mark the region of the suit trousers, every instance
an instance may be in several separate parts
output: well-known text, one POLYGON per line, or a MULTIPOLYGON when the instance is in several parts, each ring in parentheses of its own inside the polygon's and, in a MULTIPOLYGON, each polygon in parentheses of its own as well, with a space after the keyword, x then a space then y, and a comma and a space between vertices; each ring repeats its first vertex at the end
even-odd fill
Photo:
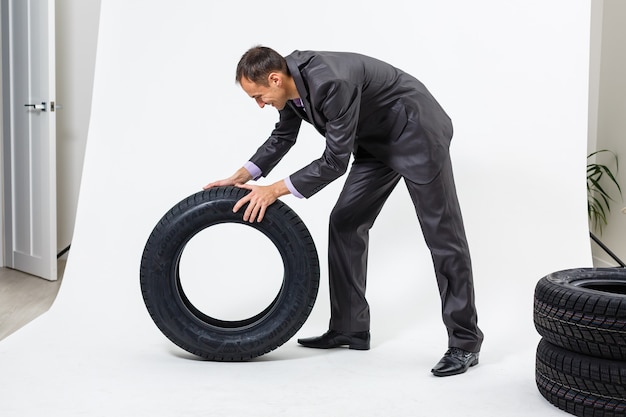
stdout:
MULTIPOLYGON (((355 159, 338 200, 330 215, 329 228, 329 275, 331 306, 330 329, 342 332, 356 332, 370 330, 370 310, 365 296, 366 284, 369 232, 388 197, 402 176, 380 161, 365 152, 363 157, 357 152, 355 159)), ((454 181, 450 158, 448 157, 436 178, 428 184, 418 184, 404 179, 414 206, 427 245, 431 253, 441 300, 443 322, 447 329, 450 347, 456 347, 473 352, 479 352, 483 339, 483 335, 477 324, 473 279, 470 255, 454 181)))

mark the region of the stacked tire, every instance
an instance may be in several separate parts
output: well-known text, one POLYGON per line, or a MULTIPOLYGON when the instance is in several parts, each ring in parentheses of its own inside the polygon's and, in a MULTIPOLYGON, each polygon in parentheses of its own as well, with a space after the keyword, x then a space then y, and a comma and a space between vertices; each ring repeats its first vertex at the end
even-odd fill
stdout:
POLYGON ((626 268, 581 268, 555 272, 540 279, 536 286, 534 300, 534 326, 542 337, 537 349, 536 360, 536 383, 540 392, 550 403, 571 414, 582 417, 611 417, 626 416, 626 268))

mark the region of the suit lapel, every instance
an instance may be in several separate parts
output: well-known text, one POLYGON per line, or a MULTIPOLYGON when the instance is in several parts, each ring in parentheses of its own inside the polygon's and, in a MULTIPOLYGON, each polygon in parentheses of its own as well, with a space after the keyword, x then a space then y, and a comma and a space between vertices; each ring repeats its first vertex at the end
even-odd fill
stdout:
POLYGON ((325 135, 324 126, 319 123, 317 115, 314 112, 311 103, 309 90, 303 79, 300 67, 305 68, 306 66, 306 62, 299 63, 291 54, 290 56, 285 57, 290 73, 294 80, 297 89, 303 104, 304 104, 304 109, 298 107, 291 103, 292 106, 301 117, 310 123, 323 135, 325 135))

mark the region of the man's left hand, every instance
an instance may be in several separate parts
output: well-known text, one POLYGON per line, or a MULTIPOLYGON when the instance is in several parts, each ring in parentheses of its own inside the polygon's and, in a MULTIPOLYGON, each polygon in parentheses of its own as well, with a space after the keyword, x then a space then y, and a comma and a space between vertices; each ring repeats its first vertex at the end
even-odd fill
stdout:
POLYGON ((247 203, 248 204, 243 215, 243 220, 251 223, 255 221, 262 221, 268 207, 276 201, 280 196, 288 194, 290 192, 282 180, 276 183, 268 186, 263 186, 247 184, 236 184, 237 187, 250 190, 250 193, 240 199, 233 208, 233 212, 237 212, 241 208, 247 203))

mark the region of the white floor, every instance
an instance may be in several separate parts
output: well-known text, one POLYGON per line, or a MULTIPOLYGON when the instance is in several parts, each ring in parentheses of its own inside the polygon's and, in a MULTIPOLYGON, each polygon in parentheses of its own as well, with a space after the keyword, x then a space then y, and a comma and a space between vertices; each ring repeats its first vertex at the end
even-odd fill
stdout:
MULTIPOLYGON (((0 415, 9 417, 138 416, 351 416, 559 416, 564 414, 540 396, 534 382, 534 350, 539 339, 532 326, 532 302, 533 280, 510 280, 504 287, 478 285, 482 329, 487 334, 480 365, 459 376, 438 379, 429 373, 445 349, 445 339, 438 315, 435 289, 429 277, 413 287, 383 289, 381 281, 386 270, 394 277, 398 273, 373 264, 370 302, 374 313, 372 350, 365 352, 345 350, 319 351, 298 347, 294 339, 272 352, 248 363, 218 363, 202 361, 180 350, 163 337, 151 321, 142 303, 137 277, 131 274, 79 276, 73 270, 70 256, 63 285, 53 309, 0 343, 0 415)), ((322 288, 313 314, 297 336, 311 336, 326 330, 327 292, 322 288)), ((76 250, 71 256, 80 256, 76 250)))

